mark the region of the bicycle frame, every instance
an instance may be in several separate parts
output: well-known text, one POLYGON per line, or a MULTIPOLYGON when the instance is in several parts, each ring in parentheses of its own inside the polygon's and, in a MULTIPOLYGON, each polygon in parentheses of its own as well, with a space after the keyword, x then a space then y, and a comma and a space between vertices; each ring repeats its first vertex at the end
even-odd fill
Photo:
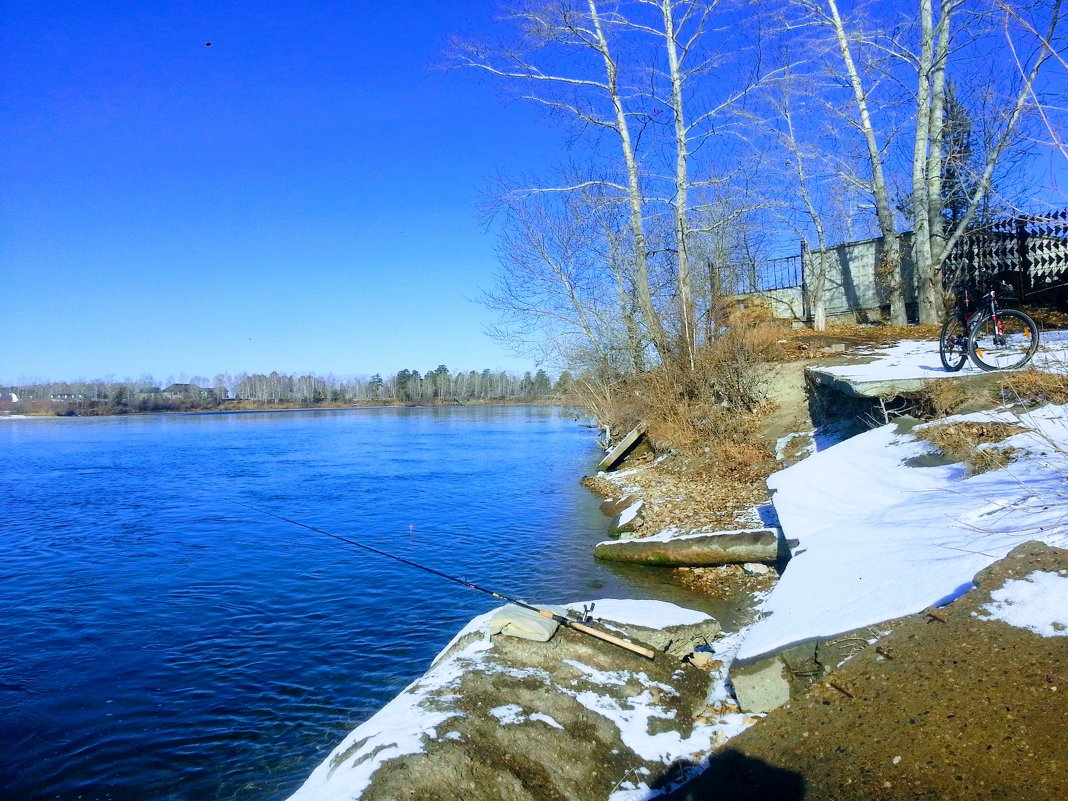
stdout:
POLYGON ((1003 333, 999 316, 1000 308, 997 299, 996 291, 992 290, 981 297, 975 307, 969 313, 968 304, 970 287, 962 287, 957 294, 957 307, 955 313, 962 325, 965 338, 969 335, 976 324, 988 313, 994 320, 999 336, 1003 333))

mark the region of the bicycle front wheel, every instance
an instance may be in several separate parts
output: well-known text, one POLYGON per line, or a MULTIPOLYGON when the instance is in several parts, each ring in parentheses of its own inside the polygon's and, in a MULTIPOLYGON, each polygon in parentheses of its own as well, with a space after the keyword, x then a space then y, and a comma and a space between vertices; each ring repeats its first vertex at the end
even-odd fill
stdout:
POLYGON ((968 349, 973 362, 981 369, 989 371, 1019 368, 1031 359, 1039 345, 1039 332, 1033 320, 1022 312, 1015 310, 1000 310, 997 316, 986 315, 975 325, 969 338, 968 349))
POLYGON ((960 371, 968 356, 967 338, 964 327, 959 317, 955 315, 946 320, 941 331, 939 346, 939 353, 944 369, 951 372, 960 371))

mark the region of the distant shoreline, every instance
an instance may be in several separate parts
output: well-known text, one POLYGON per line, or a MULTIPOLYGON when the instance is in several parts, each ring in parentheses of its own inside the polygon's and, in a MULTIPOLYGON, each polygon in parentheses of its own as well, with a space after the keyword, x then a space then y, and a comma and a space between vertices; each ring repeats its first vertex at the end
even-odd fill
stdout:
POLYGON ((528 405, 545 406, 556 406, 567 405, 562 398, 533 398, 527 399, 505 398, 503 399, 447 400, 433 402, 429 401, 366 401, 354 403, 324 403, 311 406, 296 404, 258 404, 253 401, 236 401, 224 402, 210 408, 198 408, 118 411, 104 407, 84 413, 77 411, 38 411, 7 413, 0 411, 0 420, 117 417, 126 417, 156 415, 194 415, 334 411, 385 408, 413 408, 479 406, 524 406, 528 405))

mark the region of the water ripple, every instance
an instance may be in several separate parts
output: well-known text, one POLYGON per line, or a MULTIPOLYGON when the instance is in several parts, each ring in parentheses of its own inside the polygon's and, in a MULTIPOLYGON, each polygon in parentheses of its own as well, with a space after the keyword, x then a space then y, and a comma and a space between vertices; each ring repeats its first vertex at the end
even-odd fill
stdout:
POLYGON ((233 505, 225 498, 234 497, 518 597, 556 602, 588 598, 594 583, 605 596, 635 594, 634 573, 606 567, 589 558, 606 522, 577 480, 598 458, 590 434, 554 410, 513 408, 374 410, 327 414, 165 416, 118 419, 8 422, 0 433, 0 525, 6 544, 0 552, 0 786, 11 799, 278 799, 293 791, 336 742, 416 677, 460 625, 496 602, 456 585, 233 505))

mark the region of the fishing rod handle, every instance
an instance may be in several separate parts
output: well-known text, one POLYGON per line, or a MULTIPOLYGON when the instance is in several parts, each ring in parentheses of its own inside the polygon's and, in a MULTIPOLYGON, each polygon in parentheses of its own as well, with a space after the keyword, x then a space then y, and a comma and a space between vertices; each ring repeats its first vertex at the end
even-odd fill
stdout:
POLYGON ((575 621, 568 620, 566 624, 569 627, 588 635, 602 640, 640 655, 651 660, 655 658, 655 651, 649 648, 637 645, 619 637, 590 627, 575 621))

